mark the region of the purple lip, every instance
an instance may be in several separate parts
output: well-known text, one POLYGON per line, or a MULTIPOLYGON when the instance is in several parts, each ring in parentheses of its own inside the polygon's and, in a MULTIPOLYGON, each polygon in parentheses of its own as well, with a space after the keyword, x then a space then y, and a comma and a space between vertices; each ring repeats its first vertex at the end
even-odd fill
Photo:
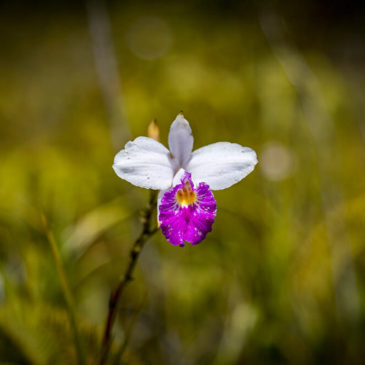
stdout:
POLYGON ((195 245, 201 242, 212 229, 217 210, 216 202, 213 194, 208 185, 203 182, 200 183, 196 189, 191 179, 191 174, 186 171, 181 180, 181 183, 170 189, 164 194, 159 207, 159 220, 161 225, 161 229, 166 238, 171 244, 185 246, 185 241, 195 245))

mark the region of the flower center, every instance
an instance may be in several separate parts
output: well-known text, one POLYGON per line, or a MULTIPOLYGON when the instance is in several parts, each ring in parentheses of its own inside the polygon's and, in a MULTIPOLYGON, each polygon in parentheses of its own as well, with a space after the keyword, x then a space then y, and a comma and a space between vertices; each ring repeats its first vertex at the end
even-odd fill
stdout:
POLYGON ((179 204, 183 207, 186 207, 194 203, 197 199, 196 195, 191 186, 190 181, 186 180, 185 179, 184 186, 176 192, 176 199, 179 204))

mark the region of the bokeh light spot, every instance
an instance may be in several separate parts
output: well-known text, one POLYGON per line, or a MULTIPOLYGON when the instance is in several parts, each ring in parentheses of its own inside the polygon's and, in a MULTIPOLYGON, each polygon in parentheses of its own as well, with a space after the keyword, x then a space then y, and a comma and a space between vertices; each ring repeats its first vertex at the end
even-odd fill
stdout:
POLYGON ((266 178, 270 180, 277 181, 282 180, 292 175, 294 171, 294 162, 295 158, 292 151, 290 149, 279 142, 272 141, 265 144, 260 155, 260 166, 263 173, 266 178))

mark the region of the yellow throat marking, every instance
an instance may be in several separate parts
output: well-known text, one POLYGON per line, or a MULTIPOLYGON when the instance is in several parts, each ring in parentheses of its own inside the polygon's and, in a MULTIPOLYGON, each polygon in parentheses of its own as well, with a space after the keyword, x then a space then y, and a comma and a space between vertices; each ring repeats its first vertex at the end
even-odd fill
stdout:
POLYGON ((193 191, 189 181, 185 181, 185 183, 184 187, 178 190, 176 194, 176 198, 178 203, 183 207, 186 207, 194 203, 197 199, 195 192, 193 191))

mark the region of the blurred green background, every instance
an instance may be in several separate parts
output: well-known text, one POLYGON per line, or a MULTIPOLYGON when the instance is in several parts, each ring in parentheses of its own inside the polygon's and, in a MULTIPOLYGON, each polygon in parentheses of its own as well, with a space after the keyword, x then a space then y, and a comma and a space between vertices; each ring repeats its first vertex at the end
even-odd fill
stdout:
POLYGON ((148 192, 119 179, 111 168, 114 156, 128 140, 145 134, 152 118, 158 119, 162 143, 166 144, 170 124, 181 109, 193 128, 195 148, 218 141, 232 141, 257 150, 259 165, 245 180, 229 189, 215 192, 219 212, 213 230, 199 246, 173 247, 159 231, 144 248, 134 277, 121 302, 110 359, 112 363, 129 332, 129 342, 122 356, 122 364, 362 364, 365 357, 365 172, 365 87, 364 5, 360 2, 316 1, 272 2, 203 1, 169 2, 3 2, 0 6, 0 332, 0 364, 76 364, 76 351, 55 261, 41 222, 42 212, 47 219, 57 243, 75 302, 78 325, 88 364, 96 363, 110 294, 126 266, 131 245, 141 230, 139 212, 147 204, 148 192))

